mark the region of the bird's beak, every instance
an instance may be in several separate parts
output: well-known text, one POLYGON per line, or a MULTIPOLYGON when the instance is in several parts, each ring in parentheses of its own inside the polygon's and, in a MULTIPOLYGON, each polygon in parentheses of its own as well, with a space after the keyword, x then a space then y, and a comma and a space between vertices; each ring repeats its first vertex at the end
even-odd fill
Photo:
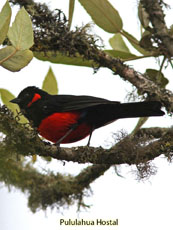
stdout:
POLYGON ((10 101, 11 103, 20 104, 21 100, 19 98, 15 98, 10 101))

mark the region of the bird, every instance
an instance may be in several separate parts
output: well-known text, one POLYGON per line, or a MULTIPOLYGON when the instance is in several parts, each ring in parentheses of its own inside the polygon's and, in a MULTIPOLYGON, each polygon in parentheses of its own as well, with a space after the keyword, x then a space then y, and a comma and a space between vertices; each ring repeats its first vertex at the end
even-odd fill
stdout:
POLYGON ((97 97, 81 95, 83 96, 71 95, 52 95, 34 86, 28 86, 20 92, 18 96, 10 101, 10 102, 18 105, 22 113, 33 125, 41 136, 59 146, 61 144, 66 144, 76 142, 83 139, 89 135, 88 145, 89 147, 92 134, 94 130, 120 119, 125 118, 147 117, 154 116, 163 116, 164 112, 161 110, 162 104, 158 101, 149 101, 125 103, 121 103, 117 101, 112 101, 97 97))

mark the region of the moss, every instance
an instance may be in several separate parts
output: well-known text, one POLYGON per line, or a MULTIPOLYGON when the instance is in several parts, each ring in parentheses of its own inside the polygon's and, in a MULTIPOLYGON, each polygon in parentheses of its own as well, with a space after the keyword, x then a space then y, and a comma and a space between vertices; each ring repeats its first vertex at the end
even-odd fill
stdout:
POLYGON ((82 55, 84 58, 89 60, 94 55, 96 56, 95 52, 101 47, 97 45, 97 41, 101 39, 89 33, 90 25, 86 25, 82 27, 77 27, 73 30, 69 30, 68 21, 66 17, 62 11, 57 9, 55 11, 51 11, 46 4, 35 3, 32 1, 25 1, 27 0, 22 1, 18 0, 17 1, 11 0, 9 1, 14 4, 19 4, 20 6, 24 6, 30 15, 33 23, 34 35, 34 40, 35 44, 32 48, 33 51, 41 51, 45 52, 52 51, 58 51, 67 56, 75 56, 78 54, 82 55))
POLYGON ((85 190, 84 186, 82 187, 77 184, 72 183, 75 179, 70 175, 63 175, 58 173, 55 175, 52 171, 46 175, 39 172, 30 164, 26 163, 24 156, 30 155, 30 151, 35 153, 35 148, 39 150, 40 147, 45 144, 39 139, 34 130, 33 130, 27 126, 18 123, 14 117, 12 112, 4 106, 0 108, 0 131, 7 135, 4 137, 0 143, 0 181, 5 183, 8 186, 13 186, 28 194, 29 198, 28 200, 28 204, 32 211, 34 212, 39 209, 45 209, 49 206, 50 207, 56 206, 57 208, 63 205, 69 205, 75 202, 79 198, 83 197, 83 190, 85 190))

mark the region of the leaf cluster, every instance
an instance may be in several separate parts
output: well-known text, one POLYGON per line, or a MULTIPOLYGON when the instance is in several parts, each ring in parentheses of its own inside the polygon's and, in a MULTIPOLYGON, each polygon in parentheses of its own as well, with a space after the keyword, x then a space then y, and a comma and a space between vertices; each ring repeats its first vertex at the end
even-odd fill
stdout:
POLYGON ((30 63, 29 62, 33 59, 33 53, 29 49, 33 44, 33 39, 32 24, 28 14, 23 7, 16 16, 15 20, 10 28, 9 27, 11 16, 11 9, 8 0, 2 9, 2 10, 0 14, 0 19, 1 23, 0 28, 0 45, 1 43, 2 45, 7 35, 11 45, 4 48, 0 49, 0 65, 8 70, 15 72, 20 70, 30 63))

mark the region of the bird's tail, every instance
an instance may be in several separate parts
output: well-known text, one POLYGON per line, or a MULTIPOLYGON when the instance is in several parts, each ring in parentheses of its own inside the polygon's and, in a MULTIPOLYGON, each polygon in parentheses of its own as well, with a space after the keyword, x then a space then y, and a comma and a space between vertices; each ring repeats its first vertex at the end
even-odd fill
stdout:
POLYGON ((142 102, 128 103, 124 103, 120 104, 119 113, 119 118, 129 118, 142 117, 157 116, 161 116, 165 114, 161 109, 162 106, 160 102, 156 101, 145 101, 147 102, 142 102))

